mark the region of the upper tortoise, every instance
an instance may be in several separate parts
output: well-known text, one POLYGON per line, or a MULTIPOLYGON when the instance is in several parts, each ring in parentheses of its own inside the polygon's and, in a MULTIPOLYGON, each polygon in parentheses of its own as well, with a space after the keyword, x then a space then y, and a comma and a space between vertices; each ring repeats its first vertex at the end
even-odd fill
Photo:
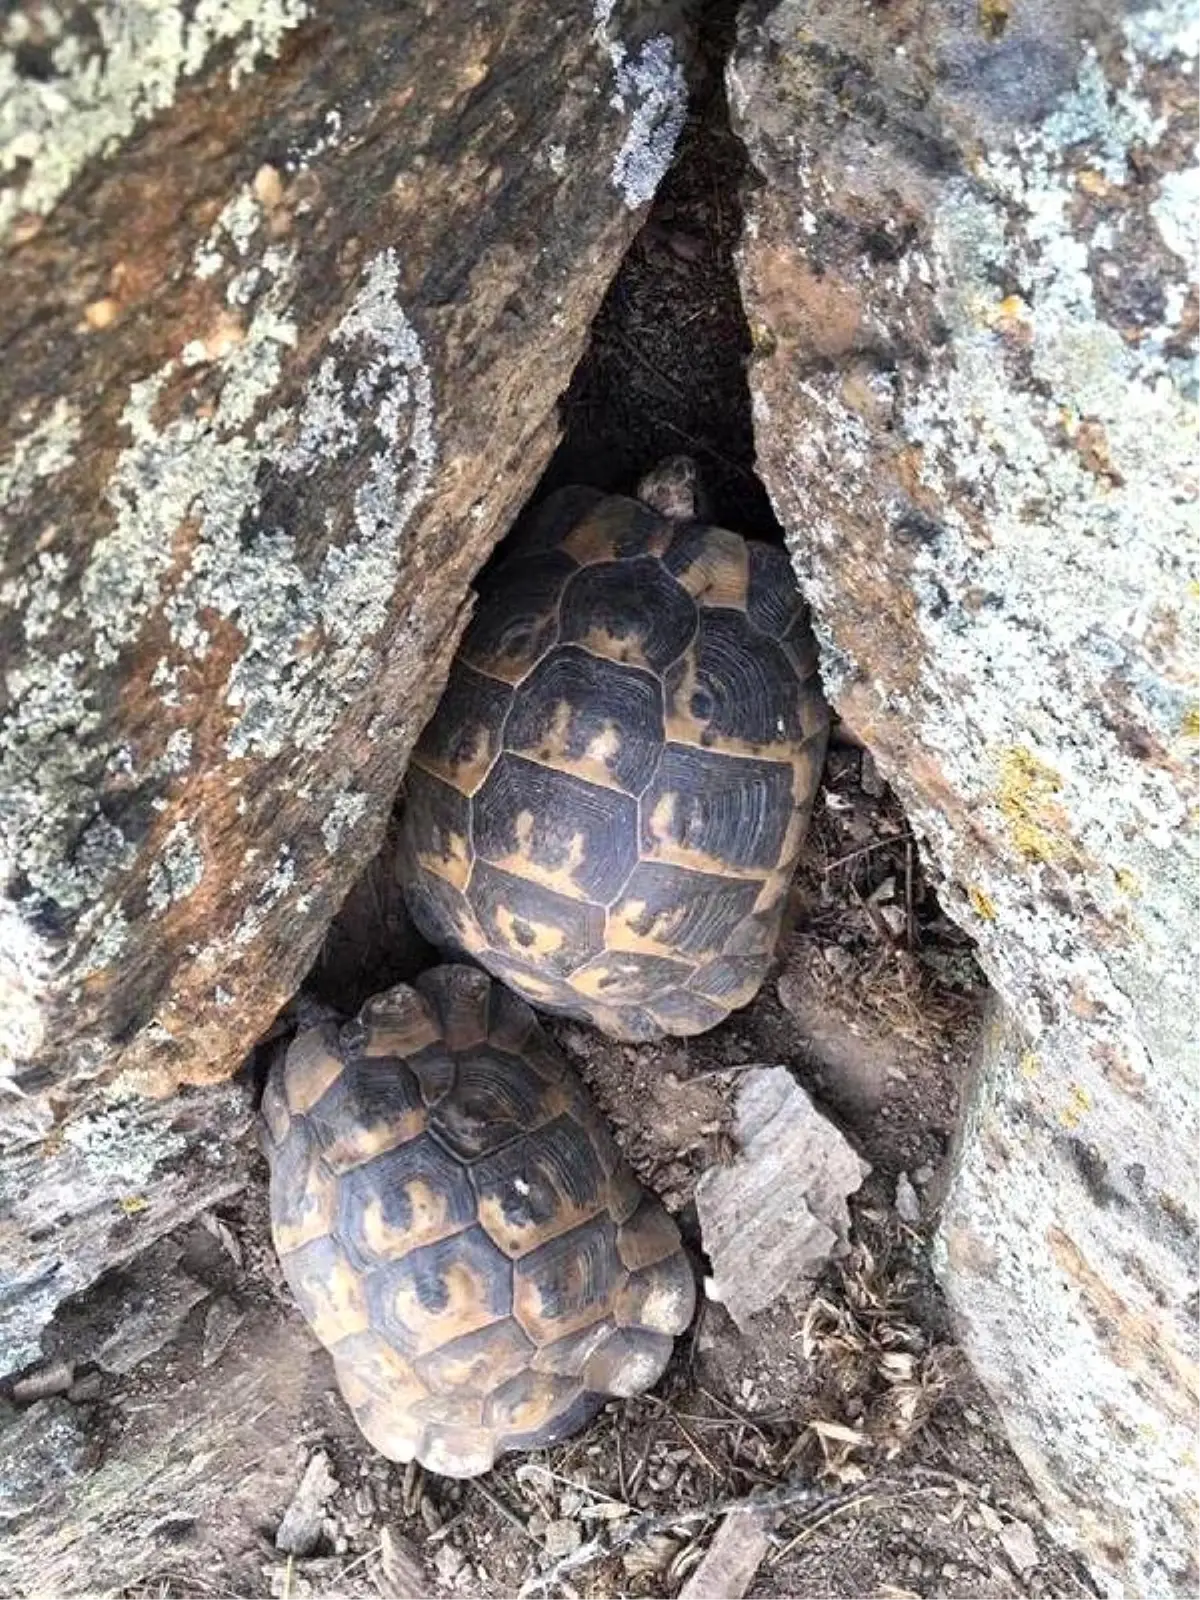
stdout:
POLYGON ((829 717, 817 676, 816 647, 785 551, 696 520, 685 465, 674 459, 642 483, 638 500, 580 487, 563 488, 544 503, 508 558, 489 576, 438 707, 413 753, 403 834, 407 899, 418 926, 434 944, 467 953, 541 1009, 587 1019, 611 1036, 633 1040, 704 1032, 750 1001, 765 976, 822 769, 829 717))
POLYGON ((676 1227, 659 1202, 641 1188, 585 1092, 523 1002, 474 967, 444 966, 369 1000, 355 1020, 340 1028, 333 1021, 302 1031, 270 1072, 262 1107, 270 1166, 272 1231, 287 1281, 308 1321, 333 1356, 339 1385, 364 1434, 384 1455, 457 1477, 484 1472, 502 1450, 551 1444, 591 1418, 609 1395, 632 1395, 656 1381, 693 1312, 695 1282, 676 1227))

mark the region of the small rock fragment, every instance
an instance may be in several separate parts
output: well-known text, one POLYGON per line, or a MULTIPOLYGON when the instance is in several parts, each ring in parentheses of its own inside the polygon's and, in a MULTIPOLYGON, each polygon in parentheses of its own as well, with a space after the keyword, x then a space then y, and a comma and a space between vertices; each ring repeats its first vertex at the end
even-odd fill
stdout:
POLYGON ((831 1257, 845 1252, 849 1225, 846 1197, 857 1190, 870 1169, 840 1132, 819 1112, 785 1067, 759 1068, 745 1074, 738 1096, 736 1134, 741 1153, 731 1166, 708 1169, 697 1184, 696 1199, 704 1247, 712 1264, 712 1278, 706 1286, 709 1296, 723 1304, 743 1331, 749 1319, 784 1295, 805 1288, 831 1257))
POLYGON ((438 1547, 433 1563, 442 1582, 451 1583, 462 1569, 465 1558, 461 1550, 447 1542, 438 1547))
POLYGON ((626 1577, 630 1579, 657 1575, 668 1568, 681 1547, 680 1541, 663 1534, 655 1534, 638 1541, 626 1549, 622 1557, 622 1564, 626 1577))
POLYGON ((392 1525, 386 1523, 380 1530, 379 1553, 383 1592, 393 1600, 420 1600, 429 1593, 430 1584, 420 1556, 414 1543, 392 1525))
POLYGON ((738 1600, 746 1594, 768 1549, 768 1532, 762 1512, 749 1505, 736 1508, 725 1515, 703 1559, 681 1590, 680 1600, 738 1600))
POLYGON ((1018 1574, 1022 1576, 1039 1564, 1039 1554, 1033 1532, 1028 1523, 1020 1520, 1012 1520, 1000 1531, 999 1538, 1005 1552, 1018 1574))
POLYGON ((921 1221, 921 1205, 915 1189, 906 1172, 900 1172, 896 1183, 895 1204, 897 1213, 903 1221, 913 1226, 921 1221))
POLYGON ((574 1520, 567 1518, 558 1518, 548 1523, 543 1536, 543 1544, 546 1555, 552 1560, 560 1560, 574 1553, 582 1544, 582 1533, 580 1527, 574 1520))
POLYGON ((276 1548, 285 1553, 300 1556, 311 1555, 321 1539, 325 1504, 337 1487, 326 1452, 317 1450, 310 1459, 295 1493, 283 1516, 275 1537, 276 1548))
POLYGON ((215 1364, 220 1358, 233 1336, 244 1320, 245 1314, 232 1300, 224 1295, 213 1301, 206 1313, 203 1335, 201 1362, 202 1367, 207 1368, 215 1364))
POLYGON ((69 1362, 59 1360, 41 1367, 14 1382, 12 1388, 12 1399, 18 1405, 27 1405, 43 1399, 69 1391, 73 1382, 73 1367, 69 1362))

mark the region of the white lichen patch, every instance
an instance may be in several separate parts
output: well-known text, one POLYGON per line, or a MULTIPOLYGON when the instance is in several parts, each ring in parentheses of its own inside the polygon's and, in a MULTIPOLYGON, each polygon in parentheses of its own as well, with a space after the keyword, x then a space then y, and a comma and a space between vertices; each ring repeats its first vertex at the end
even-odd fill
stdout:
POLYGON ((295 863, 289 850, 285 847, 278 854, 268 875, 252 904, 246 909, 235 928, 232 938, 235 946, 246 947, 260 934, 270 912, 295 885, 295 863))
POLYGON ((9 540, 7 521, 72 462, 81 433, 79 413, 72 403, 60 397, 43 420, 25 431, 21 431, 19 418, 9 424, 17 439, 10 452, 0 460, 0 561, 5 557, 9 540))
POLYGON ((337 796, 330 806, 322 822, 321 830, 327 853, 334 854, 339 849, 344 838, 352 831, 366 811, 369 801, 368 796, 360 792, 348 791, 337 796))
POLYGON ((608 55, 614 77, 610 105, 629 120, 622 142, 615 156, 611 175, 612 183, 631 211, 651 201, 673 158, 686 116, 688 96, 686 78, 675 52, 674 42, 667 33, 653 36, 632 50, 612 33, 613 0, 593 0, 594 36, 608 55))
POLYGON ((205 867, 204 855, 188 822, 180 821, 170 828, 159 854, 150 867, 147 882, 147 902, 151 915, 160 915, 176 902, 192 894, 202 879, 205 867))
POLYGON ((41 0, 36 17, 40 46, 48 55, 49 72, 31 76, 21 70, 17 51, 29 38, 35 22, 31 14, 18 10, 0 26, 0 177, 20 172, 20 180, 0 184, 0 235, 20 215, 48 213, 88 160, 111 152, 149 118, 173 103, 183 80, 198 73, 216 48, 233 44, 230 79, 235 84, 262 60, 276 56, 284 36, 309 14, 308 0, 204 0, 189 6, 178 0, 101 0, 85 9, 54 0, 41 0))

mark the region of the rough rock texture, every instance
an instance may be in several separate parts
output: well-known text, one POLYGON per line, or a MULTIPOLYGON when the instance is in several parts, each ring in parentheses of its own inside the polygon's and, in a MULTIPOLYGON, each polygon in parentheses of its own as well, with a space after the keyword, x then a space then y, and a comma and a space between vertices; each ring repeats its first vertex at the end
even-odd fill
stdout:
POLYGON ((713 1268, 707 1290, 745 1330, 754 1314, 812 1284, 831 1258, 846 1252, 849 1227, 847 1197, 858 1189, 870 1170, 840 1131, 822 1115, 784 1066, 747 1071, 737 1094, 735 1134, 740 1151, 730 1165, 709 1167, 696 1185, 695 1197, 704 1248, 713 1268))
POLYGON ((239 1191, 247 1182, 244 1150, 237 1144, 253 1117, 249 1094, 237 1084, 189 1088, 169 1100, 147 1101, 134 1095, 95 1097, 39 1142, 9 1148, 0 1159, 0 1373, 36 1359, 39 1333, 62 1300, 81 1291, 104 1271, 136 1257, 158 1237, 239 1191))
POLYGON ((1200 591, 1190 578, 1196 286, 1188 278, 1196 200, 1193 11, 1181 5, 1076 8, 1049 3, 848 8, 788 1, 751 7, 728 79, 734 119, 766 184, 752 196, 741 271, 758 358, 751 367, 761 468, 815 612, 829 693, 895 785, 1003 1002, 985 1048, 941 1226, 940 1269, 972 1352, 1052 1510, 1112 1592, 1191 1593, 1196 1387, 1194 1342, 1196 1093, 1191 1031, 1198 914, 1188 815, 1199 718, 1192 672, 1200 591))
MULTIPOLYGON (((555 409, 600 298, 670 155, 684 115, 683 32, 656 0, 562 11, 540 0, 495 8, 275 0, 264 6, 113 0, 61 6, 51 0, 0 22, 0 224, 8 229, 0 345, 0 864, 0 1132, 16 1147, 67 1139, 76 1117, 104 1119, 132 1088, 160 1091, 226 1077, 300 980, 338 903, 379 841, 410 745, 435 697, 466 614, 467 582, 523 499, 555 440, 555 409)), ((39 1207, 23 1164, 0 1166, 0 1205, 39 1207)), ((128 1109, 130 1139, 153 1142, 154 1113, 128 1109)), ((39 1272, 58 1274, 66 1245, 47 1235, 39 1272)), ((0 1344, 0 1372, 31 1352, 0 1344)))

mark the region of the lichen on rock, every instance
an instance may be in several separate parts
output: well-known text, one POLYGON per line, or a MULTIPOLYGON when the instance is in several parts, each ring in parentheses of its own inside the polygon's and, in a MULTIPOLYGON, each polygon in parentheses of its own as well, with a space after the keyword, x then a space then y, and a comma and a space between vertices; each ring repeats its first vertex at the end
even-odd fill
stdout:
POLYGON ((994 38, 967 12, 928 17, 918 47, 891 13, 866 20, 788 0, 748 16, 729 82, 738 127, 767 183, 750 206, 742 276, 760 353, 751 367, 760 462, 815 615, 828 691, 901 795, 953 915, 978 938, 980 958, 1006 1008, 981 1065, 943 1222, 941 1266, 970 1350, 1064 1530, 1115 1587, 1175 1584, 1188 1567, 1181 1534, 1191 1514, 1176 1472, 1192 1390, 1186 1306, 1194 1285, 1192 1167, 1197 1136, 1190 989, 1197 956, 1194 705, 1200 610, 1189 582, 1195 499, 1194 277, 1180 252, 1177 202, 1193 185, 1195 28, 1178 5, 1121 13, 1086 28, 1047 3, 1010 13, 994 38))

